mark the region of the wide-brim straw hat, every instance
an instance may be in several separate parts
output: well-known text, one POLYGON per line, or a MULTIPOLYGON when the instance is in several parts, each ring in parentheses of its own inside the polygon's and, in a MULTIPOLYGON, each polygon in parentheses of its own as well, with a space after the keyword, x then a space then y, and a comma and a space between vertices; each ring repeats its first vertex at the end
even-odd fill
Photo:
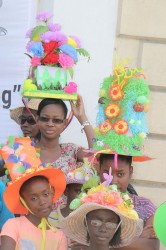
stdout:
MULTIPOLYGON (((22 107, 18 107, 10 110, 10 118, 16 122, 18 125, 19 123, 19 118, 22 114, 24 108, 27 108, 24 106, 20 106, 22 107)), ((43 100, 41 99, 32 99, 28 101, 27 104, 28 108, 34 110, 36 110, 37 112, 38 108, 38 107, 40 103, 43 100)))
POLYGON ((79 208, 72 212, 65 218, 61 221, 61 227, 64 233, 70 238, 84 245, 88 245, 87 238, 87 228, 85 225, 85 218, 88 213, 94 210, 103 209, 107 209, 112 211, 116 213, 120 218, 122 222, 121 223, 121 243, 110 247, 122 247, 130 244, 131 242, 139 237, 143 229, 143 221, 140 219, 134 219, 125 215, 121 211, 114 207, 109 206, 109 207, 102 205, 90 202, 91 203, 86 203, 81 205, 79 208))
POLYGON ((51 186, 54 188, 55 192, 53 200, 54 204, 63 193, 66 187, 66 182, 64 173, 61 170, 52 168, 43 168, 41 167, 37 170, 33 170, 26 173, 22 176, 16 180, 12 182, 10 182, 6 189, 4 193, 4 201, 9 210, 14 214, 27 214, 28 212, 27 208, 25 208, 22 204, 20 200, 20 189, 24 182, 31 178, 35 176, 43 176, 47 178, 51 186))

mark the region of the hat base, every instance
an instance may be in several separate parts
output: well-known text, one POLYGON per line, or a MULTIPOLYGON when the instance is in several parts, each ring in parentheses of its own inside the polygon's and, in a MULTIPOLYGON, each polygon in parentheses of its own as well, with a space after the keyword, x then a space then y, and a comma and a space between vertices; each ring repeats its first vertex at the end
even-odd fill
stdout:
POLYGON ((27 91, 23 92, 23 96, 27 98, 37 98, 41 99, 48 98, 60 99, 67 100, 77 100, 78 98, 78 94, 74 93, 75 94, 68 94, 63 91, 64 90, 58 90, 60 91, 56 90, 57 91, 53 90, 35 90, 33 91, 27 91))

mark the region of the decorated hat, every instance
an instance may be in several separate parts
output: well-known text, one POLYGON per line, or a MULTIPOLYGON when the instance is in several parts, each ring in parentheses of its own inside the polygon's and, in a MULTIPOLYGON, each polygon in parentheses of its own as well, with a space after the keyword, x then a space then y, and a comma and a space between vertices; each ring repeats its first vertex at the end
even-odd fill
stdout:
POLYGON ((71 212, 68 217, 64 218, 61 224, 61 227, 66 235, 72 239, 84 245, 88 245, 87 238, 87 228, 85 222, 86 215, 93 210, 104 209, 110 210, 116 213, 120 218, 121 222, 120 227, 121 225, 121 233, 120 237, 122 242, 116 245, 112 245, 111 247, 121 247, 129 244, 137 237, 141 234, 143 227, 143 221, 138 218, 138 214, 133 208, 132 199, 126 193, 122 193, 118 190, 116 185, 105 186, 104 184, 100 184, 99 186, 93 187, 86 192, 82 192, 78 197, 71 202, 70 207, 71 209, 75 209, 75 211, 71 212))
POLYGON ((20 195, 19 191, 23 183, 29 179, 35 176, 45 176, 48 180, 50 184, 55 190, 55 194, 53 200, 54 203, 64 192, 66 186, 66 182, 64 174, 61 170, 55 169, 51 167, 44 167, 41 162, 38 153, 37 153, 32 141, 27 137, 16 138, 14 137, 10 137, 7 143, 0 148, 0 154, 4 161, 5 161, 5 165, 7 169, 6 174, 9 174, 11 179, 4 193, 4 200, 8 208, 12 213, 17 214, 27 214, 28 212, 27 208, 24 207, 20 201, 20 195))
POLYGON ((98 179, 97 173, 95 169, 89 161, 88 163, 88 159, 84 158, 84 163, 81 163, 81 166, 75 169, 68 172, 66 176, 66 183, 69 184, 75 183, 82 184, 83 184, 88 181, 91 177, 96 177, 94 178, 98 179))
POLYGON ((100 94, 98 102, 99 106, 96 121, 97 125, 95 131, 94 146, 92 152, 99 153, 117 154, 131 156, 133 157, 133 161, 144 161, 152 159, 145 155, 143 151, 144 145, 143 147, 144 139, 146 138, 148 131, 146 119, 146 115, 148 110, 149 102, 150 91, 144 75, 142 73, 142 69, 138 68, 129 69, 125 64, 127 62, 123 62, 115 67, 112 75, 104 79, 100 87, 100 94))
MULTIPOLYGON (((19 119, 19 118, 22 114, 23 112, 23 108, 24 110, 25 106, 20 106, 22 107, 18 107, 10 110, 10 118, 16 122, 18 124, 20 124, 19 119)), ((38 108, 38 107, 41 101, 41 99, 30 99, 27 103, 27 105, 29 109, 36 110, 37 112, 38 108)))
POLYGON ((89 54, 86 50, 82 48, 80 41, 77 37, 73 36, 68 36, 63 33, 59 24, 49 22, 49 21, 53 14, 46 12, 42 13, 38 14, 36 18, 38 22, 38 25, 27 32, 26 37, 30 39, 27 44, 27 54, 31 59, 31 66, 29 75, 28 79, 24 82, 23 91, 23 96, 30 98, 57 98, 67 100, 77 100, 77 84, 73 80, 74 71, 73 69, 74 65, 78 63, 78 55, 86 56, 89 60, 89 54))

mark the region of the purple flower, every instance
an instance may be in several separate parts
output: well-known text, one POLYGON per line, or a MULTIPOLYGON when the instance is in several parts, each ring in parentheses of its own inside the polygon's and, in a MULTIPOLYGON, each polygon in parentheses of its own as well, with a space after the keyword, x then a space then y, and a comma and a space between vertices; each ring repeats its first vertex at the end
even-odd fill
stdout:
POLYGON ((55 32, 56 31, 60 31, 61 30, 61 26, 58 24, 49 23, 48 25, 48 29, 51 31, 55 32))
POLYGON ((26 46, 27 51, 30 52, 31 50, 31 46, 36 42, 34 41, 29 41, 26 46))
POLYGON ((78 37, 74 36, 68 36, 71 38, 76 42, 77 46, 77 48, 81 48, 81 42, 78 37))
POLYGON ((46 32, 40 36, 40 40, 46 42, 54 41, 59 42, 61 42, 63 44, 67 42, 67 37, 63 34, 59 32, 55 32, 50 31, 46 32))
POLYGON ((52 13, 48 12, 43 12, 39 13, 36 17, 37 22, 38 21, 42 21, 46 22, 54 15, 52 13))
POLYGON ((42 57, 44 54, 44 50, 41 42, 36 42, 33 44, 32 45, 30 48, 30 53, 31 51, 34 55, 34 56, 38 57, 42 57))
POLYGON ((59 47, 60 50, 69 56, 73 58, 76 63, 77 59, 77 52, 71 45, 67 44, 63 44, 63 45, 59 47))
POLYGON ((25 38, 30 38, 32 31, 34 28, 29 29, 26 33, 25 38))

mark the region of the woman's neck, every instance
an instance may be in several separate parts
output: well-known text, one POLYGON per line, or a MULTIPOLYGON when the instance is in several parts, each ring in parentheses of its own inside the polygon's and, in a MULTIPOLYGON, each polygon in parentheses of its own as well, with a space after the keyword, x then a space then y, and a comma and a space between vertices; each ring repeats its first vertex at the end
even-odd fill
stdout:
POLYGON ((42 219, 30 213, 27 215, 26 216, 26 217, 31 223, 37 227, 38 227, 39 223, 40 225, 41 220, 42 219))
POLYGON ((102 250, 100 249, 105 250, 110 250, 113 249, 108 247, 110 246, 106 245, 102 244, 104 245, 100 245, 95 242, 90 242, 90 246, 88 246, 87 250, 102 250))
POLYGON ((37 146, 41 148, 42 149, 50 148, 51 149, 57 149, 55 148, 59 147, 59 138, 53 139, 51 139, 49 140, 41 136, 41 138, 39 142, 38 141, 37 146))

